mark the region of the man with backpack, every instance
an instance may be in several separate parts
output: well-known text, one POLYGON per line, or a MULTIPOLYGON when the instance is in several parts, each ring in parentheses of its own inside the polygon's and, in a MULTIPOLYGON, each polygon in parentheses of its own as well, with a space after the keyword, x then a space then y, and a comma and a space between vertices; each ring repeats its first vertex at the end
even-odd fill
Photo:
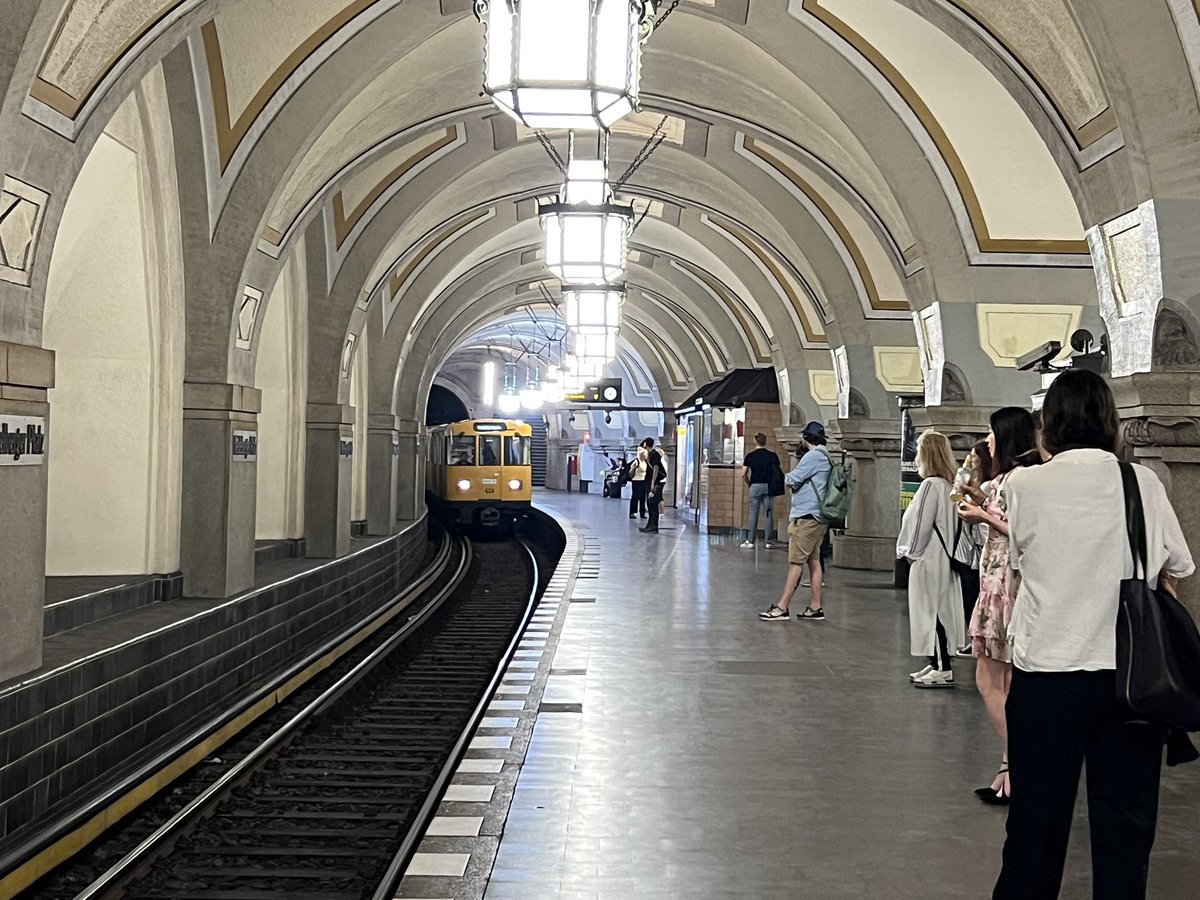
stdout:
POLYGON ((766 513, 765 536, 765 549, 773 548, 776 534, 774 525, 773 498, 783 493, 783 475, 778 455, 766 447, 767 435, 760 432, 755 435, 756 449, 745 456, 743 467, 743 479, 748 488, 749 506, 748 537, 740 546, 744 549, 753 549, 756 544, 757 529, 761 508, 765 507, 766 513), (776 490, 772 490, 772 482, 777 480, 776 490))
POLYGON ((758 617, 765 621, 787 621, 789 617, 789 604, 800 583, 807 564, 811 580, 811 601, 796 617, 802 620, 823 621, 825 617, 822 602, 822 584, 823 570, 820 554, 828 523, 822 512, 835 466, 826 449, 827 440, 822 423, 812 421, 806 425, 801 435, 802 445, 807 450, 785 480, 792 493, 790 514, 788 555, 789 567, 781 598, 758 617))

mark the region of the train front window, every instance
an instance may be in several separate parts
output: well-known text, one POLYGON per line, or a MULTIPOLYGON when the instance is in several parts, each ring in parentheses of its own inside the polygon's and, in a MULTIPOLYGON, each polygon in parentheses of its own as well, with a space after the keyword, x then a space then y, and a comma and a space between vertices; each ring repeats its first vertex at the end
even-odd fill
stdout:
POLYGON ((483 435, 479 437, 481 464, 483 466, 496 466, 500 465, 501 435, 483 435))
POLYGON ((476 441, 474 435, 454 435, 451 443, 449 464, 453 466, 475 466, 476 452, 476 441))
POLYGON ((531 460, 530 437, 515 435, 506 438, 506 450, 505 465, 510 466, 530 466, 531 460))

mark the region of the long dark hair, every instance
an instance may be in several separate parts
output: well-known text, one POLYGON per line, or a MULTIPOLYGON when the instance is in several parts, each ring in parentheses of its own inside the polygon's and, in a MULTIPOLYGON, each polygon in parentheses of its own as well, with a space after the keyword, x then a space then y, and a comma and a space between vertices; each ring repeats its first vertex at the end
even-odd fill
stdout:
POLYGON ((980 485, 992 479, 993 475, 992 473, 994 464, 991 453, 986 440, 980 441, 974 446, 973 451, 979 463, 979 467, 976 474, 980 485))
POLYGON ((1041 462, 1036 450, 1036 441, 1034 420, 1032 415, 1028 410, 1018 407, 1004 407, 994 412, 990 418, 990 426, 995 439, 995 451, 992 461, 992 477, 996 478, 1018 467, 1041 462))
POLYGON ((1116 453, 1120 423, 1112 393, 1104 379, 1096 373, 1080 369, 1070 369, 1058 376, 1047 391, 1043 407, 1043 446, 1052 455, 1073 449, 1092 448, 1116 453))

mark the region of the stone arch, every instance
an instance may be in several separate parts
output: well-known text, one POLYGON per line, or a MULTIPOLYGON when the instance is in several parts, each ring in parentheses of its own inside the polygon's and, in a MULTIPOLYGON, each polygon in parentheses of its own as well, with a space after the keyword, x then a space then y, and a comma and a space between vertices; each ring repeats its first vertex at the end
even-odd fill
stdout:
POLYGON ((52 575, 169 573, 178 570, 181 497, 184 309, 181 228, 164 93, 158 79, 148 79, 125 102, 95 142, 64 205, 58 250, 49 264, 44 341, 57 355, 56 385, 50 392, 55 432, 50 451, 46 572, 52 575))

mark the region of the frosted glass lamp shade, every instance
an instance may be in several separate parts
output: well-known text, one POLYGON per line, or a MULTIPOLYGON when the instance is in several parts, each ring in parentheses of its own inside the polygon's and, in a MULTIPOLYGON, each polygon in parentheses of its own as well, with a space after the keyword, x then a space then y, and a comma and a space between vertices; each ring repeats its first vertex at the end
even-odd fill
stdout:
POLYGON ((475 13, 485 27, 484 90, 501 110, 532 129, 605 130, 637 107, 640 84, 641 42, 649 32, 655 11, 655 0, 475 0, 475 13))

